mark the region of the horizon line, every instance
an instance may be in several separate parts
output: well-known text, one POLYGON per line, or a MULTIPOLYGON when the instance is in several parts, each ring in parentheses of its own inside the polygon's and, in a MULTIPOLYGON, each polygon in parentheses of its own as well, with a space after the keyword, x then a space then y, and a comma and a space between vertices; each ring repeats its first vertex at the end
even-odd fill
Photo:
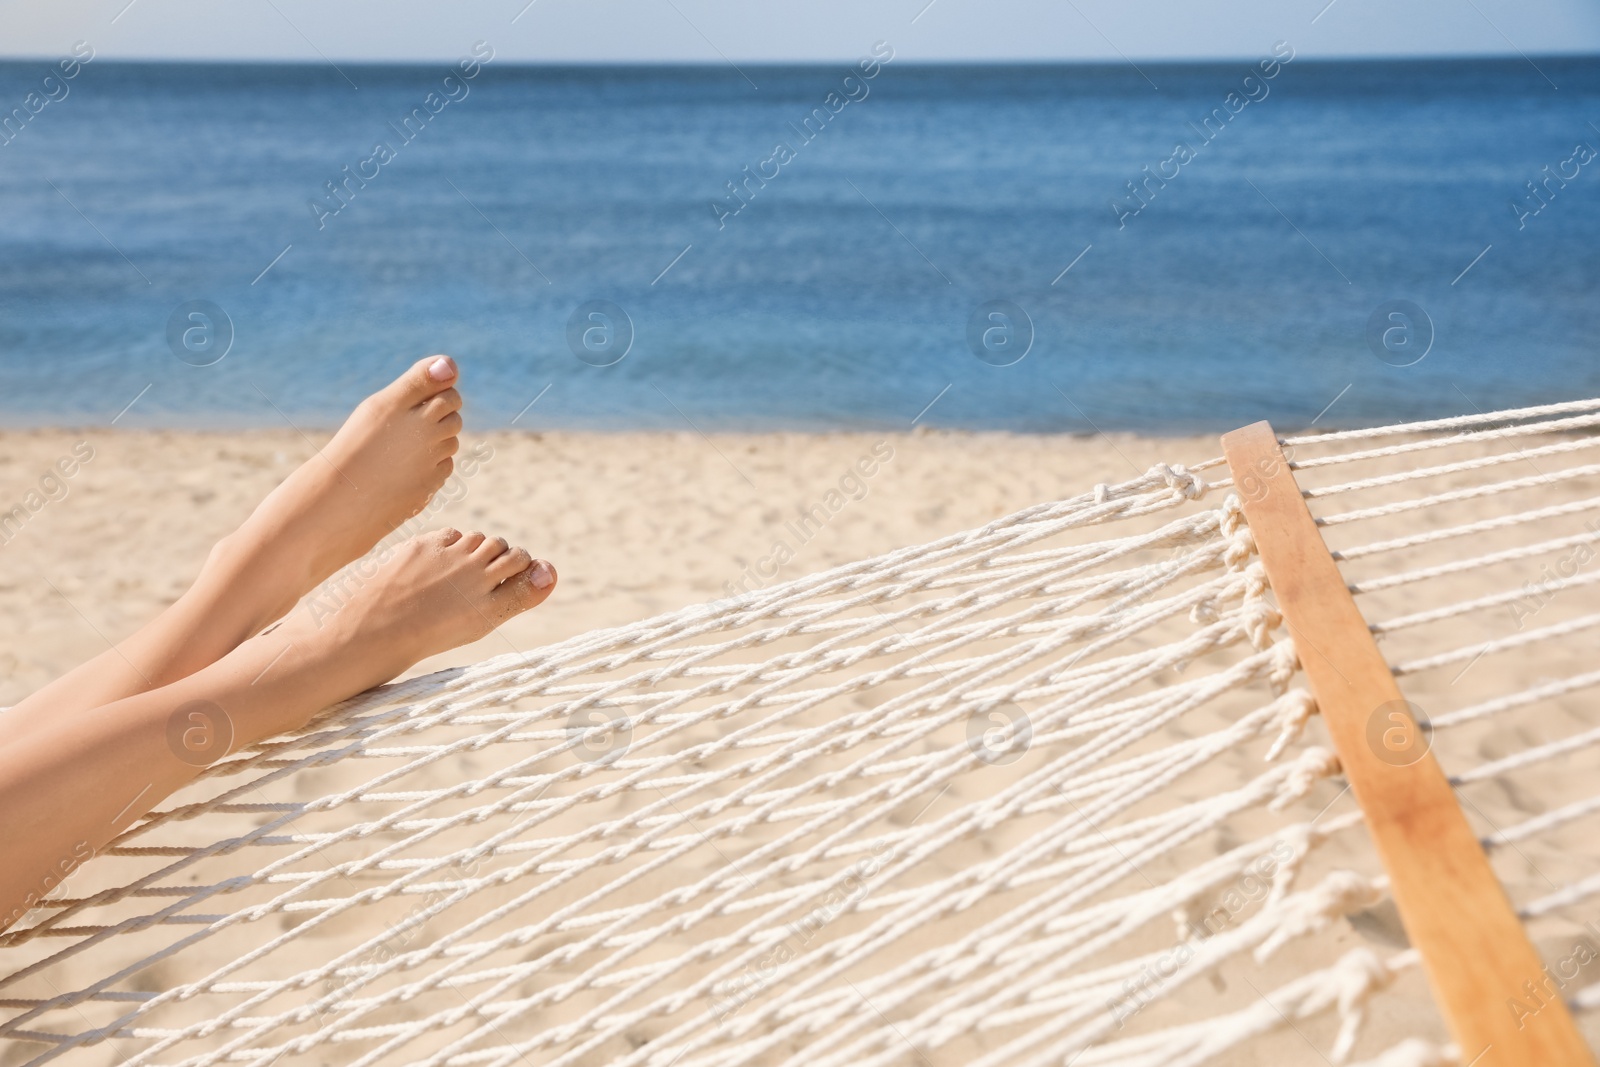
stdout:
MULTIPOLYGON (((938 57, 896 61, 896 67, 987 67, 1042 66, 1124 67, 1134 63, 1167 66, 1190 66, 1256 62, 1258 55, 1229 56, 1179 56, 1110 58, 1042 57, 992 58, 938 57)), ((376 67, 425 67, 456 62, 454 58, 367 58, 332 57, 328 60, 291 57, 120 56, 95 59, 96 64, 158 64, 208 66, 243 66, 322 67, 330 61, 353 66, 376 67)), ((1339 63, 1450 62, 1455 61, 1600 60, 1600 50, 1564 52, 1454 52, 1333 54, 1296 57, 1295 63, 1339 63)), ((681 59, 563 59, 496 59, 495 68, 669 68, 723 70, 729 62, 681 59)), ((858 57, 818 59, 742 59, 733 61, 745 66, 761 68, 822 68, 854 63, 858 57)), ((0 64, 50 63, 60 58, 57 54, 0 55, 0 64)))

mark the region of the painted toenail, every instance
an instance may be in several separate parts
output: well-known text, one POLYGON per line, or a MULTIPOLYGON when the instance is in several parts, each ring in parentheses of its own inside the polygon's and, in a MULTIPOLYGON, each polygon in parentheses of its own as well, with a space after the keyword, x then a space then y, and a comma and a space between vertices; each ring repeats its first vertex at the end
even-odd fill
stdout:
POLYGON ((442 356, 429 365, 428 374, 435 381, 446 381, 455 375, 454 368, 450 359, 442 356))
POLYGON ((555 582, 555 573, 551 565, 542 560, 536 560, 532 565, 529 571, 529 580, 534 587, 541 590, 549 588, 555 582))

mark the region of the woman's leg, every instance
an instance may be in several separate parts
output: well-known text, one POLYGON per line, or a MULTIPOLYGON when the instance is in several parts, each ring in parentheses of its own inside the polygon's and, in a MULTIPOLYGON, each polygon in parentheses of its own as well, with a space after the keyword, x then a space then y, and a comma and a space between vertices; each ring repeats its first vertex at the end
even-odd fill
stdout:
POLYGON ((232 733, 231 751, 303 725, 319 709, 392 678, 422 658, 480 638, 507 619, 544 601, 554 587, 554 569, 500 539, 448 531, 425 535, 401 545, 344 607, 318 624, 299 614, 181 680, 72 715, 47 720, 0 751, 0 930, 15 922, 63 876, 225 752, 203 752, 203 738, 191 745, 188 732, 200 727, 211 739, 232 733))
POLYGON ((451 473, 461 421, 456 365, 448 357, 434 356, 417 362, 401 377, 360 404, 328 445, 269 494, 240 528, 215 545, 194 585, 161 615, 132 636, 50 684, 0 715, 7 741, 56 718, 170 684, 214 662, 289 610, 305 593, 368 550, 401 523, 422 509, 451 473))

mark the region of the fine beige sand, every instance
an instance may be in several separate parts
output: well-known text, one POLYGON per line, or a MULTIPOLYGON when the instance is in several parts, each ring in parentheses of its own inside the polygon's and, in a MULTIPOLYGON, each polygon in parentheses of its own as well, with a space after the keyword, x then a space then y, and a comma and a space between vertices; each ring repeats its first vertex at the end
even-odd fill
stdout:
MULTIPOLYGON (((452 526, 500 534, 555 563, 562 581, 552 600, 480 643, 418 666, 417 673, 553 642, 601 626, 614 625, 970 528, 1026 506, 1136 476, 1156 462, 1194 462, 1220 454, 1215 438, 1090 437, 918 432, 893 434, 749 435, 545 433, 464 435, 460 470, 418 528, 452 526)), ((0 704, 7 704, 126 635, 179 595, 216 539, 237 524, 275 483, 315 452, 311 441, 293 432, 209 433, 90 430, 0 432, 0 704)), ((1594 667, 1580 640, 1551 659, 1499 655, 1406 690, 1426 707, 1459 706, 1481 692, 1506 692, 1594 667)), ((1536 770, 1512 784, 1481 787, 1471 817, 1484 833, 1593 793, 1593 759, 1551 776, 1536 770)), ((1576 838, 1521 848, 1498 868, 1520 902, 1595 871, 1594 846, 1576 838)), ((1559 701, 1557 717, 1512 735, 1491 722, 1461 733, 1470 764, 1597 725, 1585 698, 1559 701)), ((1361 1049, 1368 1054, 1407 1034, 1444 1037, 1419 976, 1413 971, 1375 1011, 1361 1049)), ((1339 946, 1371 945, 1386 954, 1405 945, 1391 905, 1338 923, 1339 946)), ((1505 610, 1450 626, 1445 643, 1494 639, 1517 630, 1516 614, 1505 610)), ((1222 1063, 1319 1062, 1298 1032, 1284 1032, 1258 1052, 1222 1063)), ((1235 786, 1260 765, 1229 755, 1194 785, 1218 790, 1235 786)), ((1450 598, 1464 599, 1506 589, 1505 579, 1464 574, 1450 580, 1450 598)), ((1582 930, 1570 925, 1535 935, 1547 960, 1566 957, 1582 930)), ((1488 497, 1453 506, 1451 523, 1501 513, 1509 504, 1488 497)), ((1594 594, 1571 593, 1534 621, 1567 617, 1594 594)), ((1406 567, 1451 559, 1446 543, 1405 557, 1406 567)), ((1517 499, 1517 508, 1562 498, 1537 487, 1517 499)), ((1404 592, 1383 604, 1385 618, 1413 609, 1404 592)), ((1332 860, 1370 869, 1370 857, 1334 853, 1332 860)), ((1333 1028, 1320 1023, 1310 1034, 1326 1050, 1333 1028)), ((1589 478, 1562 490, 1600 493, 1589 478)), ((1324 782, 1317 796, 1339 797, 1336 785, 1324 782)), ((1346 794, 1335 811, 1352 809, 1346 794)))
MULTIPOLYGON (((562 581, 552 601, 481 643, 422 666, 427 669, 532 647, 601 626, 625 623, 726 594, 728 584, 780 581, 971 527, 1025 506, 1140 474, 1154 462, 1217 455, 1215 440, 947 434, 750 435, 529 433, 464 436, 460 469, 422 528, 452 526, 500 534, 555 563, 562 581), (803 543, 794 526, 808 509, 813 515, 803 543), (780 540, 793 555, 780 569, 780 540)), ((9 704, 137 628, 186 589, 214 541, 238 524, 268 490, 314 452, 310 442, 291 430, 247 433, 124 432, 97 430, 0 432, 0 513, 37 503, 22 524, 0 522, 0 703, 9 704), (69 478, 56 473, 58 460, 75 464, 74 448, 93 453, 69 478)))

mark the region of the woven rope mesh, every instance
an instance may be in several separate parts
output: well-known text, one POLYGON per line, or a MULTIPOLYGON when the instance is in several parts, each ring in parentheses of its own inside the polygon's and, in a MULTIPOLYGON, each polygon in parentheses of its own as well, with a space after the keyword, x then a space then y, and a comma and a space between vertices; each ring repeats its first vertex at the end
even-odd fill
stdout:
MULTIPOLYGON (((1210 460, 1032 508, 984 528, 749 595, 385 688, 332 708, 304 731, 231 756, 149 815, 0 940, 0 1062, 143 1064, 1123 1064, 1338 1062, 1382 1054, 1394 1033, 1417 1035, 1392 1063, 1448 1062, 1450 1053, 1319 725, 1258 561, 1225 468, 1210 460)), ((1595 728, 1582 688, 1594 585, 1574 584, 1538 614, 1559 631, 1520 645, 1510 603, 1417 621, 1437 590, 1480 598, 1518 590, 1535 542, 1586 537, 1586 510, 1362 554, 1362 546, 1451 528, 1451 502, 1386 512, 1388 504, 1532 474, 1501 463, 1316 495, 1365 478, 1542 445, 1580 445, 1541 456, 1552 472, 1581 466, 1593 414, 1512 417, 1528 434, 1497 437, 1506 421, 1294 444, 1293 459, 1316 512, 1382 511, 1326 526, 1371 620, 1402 621, 1382 639, 1407 691, 1433 718, 1432 744, 1452 773, 1488 836, 1517 826, 1515 774, 1562 774, 1562 797, 1593 798, 1591 753, 1502 773, 1493 762, 1595 728), (1485 715, 1471 711, 1494 695, 1438 683, 1467 661, 1428 662, 1460 643, 1459 614, 1486 655, 1541 656, 1520 693, 1554 682, 1561 691, 1485 715), (1520 553, 1500 564, 1405 579, 1445 560, 1520 553), (1449 440, 1449 448, 1415 454, 1396 447, 1449 440)), ((1492 849, 1515 900, 1551 930, 1534 929, 1547 960, 1568 953, 1596 867, 1581 846, 1588 809, 1492 849)), ((1593 475, 1542 482, 1541 504, 1596 495, 1593 475)))

